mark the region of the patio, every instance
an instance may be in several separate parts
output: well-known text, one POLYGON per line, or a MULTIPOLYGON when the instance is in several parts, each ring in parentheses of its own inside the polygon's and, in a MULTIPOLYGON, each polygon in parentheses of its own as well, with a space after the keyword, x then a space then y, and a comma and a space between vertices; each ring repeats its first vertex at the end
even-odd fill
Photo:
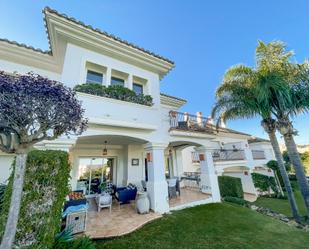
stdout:
POLYGON ((161 214, 152 212, 142 215, 137 213, 135 209, 135 203, 133 202, 129 204, 121 205, 120 210, 117 201, 113 201, 112 209, 111 213, 108 208, 104 208, 99 212, 97 212, 97 207, 95 202, 93 198, 88 200, 89 206, 87 217, 86 232, 84 233, 94 239, 103 238, 107 238, 119 236, 127 234, 141 227, 147 223, 158 218, 162 217, 161 214))
MULTIPOLYGON (((151 212, 147 214, 142 215, 137 213, 135 209, 135 203, 133 202, 129 204, 121 205, 120 210, 117 201, 113 201, 112 209, 111 213, 108 208, 104 208, 99 212, 97 212, 97 207, 95 202, 93 198, 88 199, 89 207, 87 217, 86 232, 84 233, 94 239, 104 238, 108 238, 120 236, 130 233, 148 223, 163 216, 158 213, 151 212)), ((210 200, 210 195, 204 194, 197 189, 185 188, 181 188, 181 195, 176 198, 171 199, 169 202, 171 210, 176 210, 188 206, 207 203, 207 200, 210 200)))
POLYGON ((183 187, 185 188, 181 188, 181 194, 177 198, 173 198, 169 200, 170 209, 171 211, 180 209, 191 206, 208 203, 210 200, 211 195, 203 193, 197 188, 183 187))

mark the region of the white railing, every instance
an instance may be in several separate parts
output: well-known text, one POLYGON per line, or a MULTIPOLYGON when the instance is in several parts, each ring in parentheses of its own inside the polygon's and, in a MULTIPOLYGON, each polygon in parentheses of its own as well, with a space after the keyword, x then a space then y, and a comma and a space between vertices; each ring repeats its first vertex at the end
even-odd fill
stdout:
POLYGON ((226 161, 241 160, 245 160, 245 154, 243 150, 227 150, 221 149, 223 150, 216 150, 212 151, 213 161, 226 161))
POLYGON ((265 159, 266 159, 265 152, 262 150, 252 150, 252 155, 254 160, 265 159))

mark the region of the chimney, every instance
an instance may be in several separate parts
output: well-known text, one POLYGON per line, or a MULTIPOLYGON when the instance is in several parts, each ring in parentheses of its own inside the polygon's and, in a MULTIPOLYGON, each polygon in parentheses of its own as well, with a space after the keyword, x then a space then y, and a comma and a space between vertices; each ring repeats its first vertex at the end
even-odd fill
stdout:
POLYGON ((199 126, 202 126, 202 112, 197 112, 196 114, 197 118, 197 122, 199 126))
POLYGON ((184 121, 187 122, 189 121, 189 116, 188 112, 184 112, 184 121))
POLYGON ((209 125, 213 125, 214 123, 214 122, 211 116, 208 116, 206 123, 209 125))

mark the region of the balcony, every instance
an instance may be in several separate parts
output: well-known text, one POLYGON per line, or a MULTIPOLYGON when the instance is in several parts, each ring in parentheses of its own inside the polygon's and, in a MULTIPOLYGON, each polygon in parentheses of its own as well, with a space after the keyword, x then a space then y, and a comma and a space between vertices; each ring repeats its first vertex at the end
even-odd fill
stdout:
POLYGON ((216 150, 212 151, 213 160, 214 162, 223 161, 231 161, 240 160, 244 160, 246 159, 245 154, 243 150, 227 150, 223 149, 221 150, 216 150))
POLYGON ((252 155, 254 160, 262 160, 266 159, 265 152, 262 150, 252 150, 252 155))
MULTIPOLYGON (((213 160, 214 162, 227 161, 245 160, 246 159, 245 154, 243 150, 233 150, 219 149, 217 150, 212 150, 212 154, 213 160)), ((199 153, 197 152, 192 152, 191 159, 192 159, 192 163, 199 163, 199 153)))
POLYGON ((195 131, 213 133, 215 132, 215 128, 211 123, 211 119, 200 116, 192 115, 187 113, 183 113, 174 111, 170 111, 169 113, 170 121, 170 128, 173 129, 187 131, 195 131))
POLYGON ((136 129, 155 130, 160 126, 160 119, 157 118, 160 114, 157 108, 149 106, 132 103, 110 98, 84 93, 77 92, 78 99, 82 102, 82 106, 85 110, 85 115, 88 119, 90 124, 101 125, 113 127, 128 128, 136 129))

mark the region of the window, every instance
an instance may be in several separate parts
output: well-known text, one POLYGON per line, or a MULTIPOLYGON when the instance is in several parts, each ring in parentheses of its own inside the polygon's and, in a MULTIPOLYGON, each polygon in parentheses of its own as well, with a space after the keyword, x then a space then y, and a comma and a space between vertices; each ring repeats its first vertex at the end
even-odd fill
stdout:
POLYGON ((113 77, 111 77, 111 85, 114 86, 118 85, 119 86, 123 86, 124 88, 124 80, 119 78, 113 77))
POLYGON ((102 84, 103 80, 103 74, 101 73, 99 73, 89 70, 88 69, 87 74, 86 83, 91 84, 102 84))
POLYGON ((133 83, 133 90, 136 94, 140 95, 138 94, 143 94, 143 85, 135 83, 133 83))

